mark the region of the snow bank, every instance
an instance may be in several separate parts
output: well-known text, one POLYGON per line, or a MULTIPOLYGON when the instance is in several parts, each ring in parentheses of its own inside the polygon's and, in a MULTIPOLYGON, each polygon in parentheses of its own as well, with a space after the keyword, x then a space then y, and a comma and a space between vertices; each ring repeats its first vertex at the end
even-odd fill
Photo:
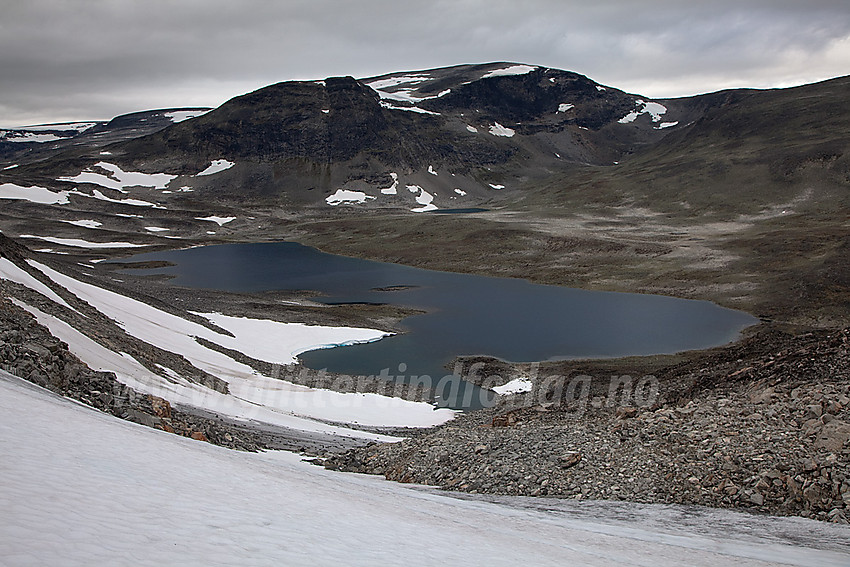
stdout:
POLYGON ((200 217, 195 217, 195 220, 201 220, 205 221, 214 222, 220 226, 222 226, 236 219, 238 217, 222 217, 212 215, 214 216, 200 217))
POLYGON ((397 189, 399 182, 397 173, 394 172, 389 174, 393 180, 393 182, 391 186, 387 188, 384 188, 380 190, 382 194, 391 195, 397 195, 397 189))
POLYGON ((210 110, 187 110, 183 111, 177 111, 167 112, 162 115, 170 119, 174 123, 178 123, 190 119, 198 117, 210 112, 210 110))
POLYGON ((74 195, 87 198, 92 198, 112 203, 130 206, 162 208, 154 203, 137 199, 115 199, 105 196, 101 191, 94 189, 91 195, 76 190, 68 193, 74 195))
POLYGON ((69 309, 73 309, 70 305, 45 284, 34 277, 29 273, 6 258, 0 258, 0 278, 15 282, 31 289, 45 296, 55 302, 69 309))
POLYGON ((113 372, 120 382, 144 394, 149 394, 164 398, 173 404, 214 408, 217 412, 239 419, 249 419, 300 431, 384 442, 396 442, 397 438, 357 431, 347 428, 319 422, 272 409, 234 396, 220 393, 186 380, 169 368, 160 366, 167 379, 145 367, 130 355, 109 350, 64 322, 33 307, 13 299, 14 303, 29 312, 55 336, 67 344, 70 351, 93 370, 113 372))
POLYGON ((39 143, 52 142, 67 139, 69 136, 61 136, 51 133, 19 132, 4 131, 0 131, 0 138, 6 142, 21 143, 32 142, 39 143))
POLYGON ((574 106, 573 104, 562 103, 563 104, 559 104, 558 108, 557 113, 561 113, 566 112, 571 109, 575 107, 574 106))
POLYGON ((705 567, 732 564, 742 567, 765 567, 772 564, 827 567, 846 565, 846 528, 789 518, 768 518, 729 511, 599 502, 560 502, 553 499, 462 497, 431 489, 388 482, 378 477, 328 471, 303 462, 293 453, 241 453, 141 426, 89 409, 4 373, 0 375, 0 506, 5 521, 0 522, 0 547, 6 565, 258 565, 371 566, 403 563, 410 566, 469 565, 604 566, 616 565, 705 567))
POLYGON ((366 200, 375 199, 375 197, 367 195, 366 193, 359 191, 355 191, 340 189, 338 189, 334 194, 327 197, 326 200, 327 204, 334 206, 345 203, 365 203, 366 200))
POLYGON ((200 176, 212 175, 220 172, 226 170, 235 165, 236 164, 225 159, 218 159, 212 161, 210 165, 204 170, 195 175, 200 176))
POLYGON ((88 169, 73 177, 58 177, 58 181, 77 183, 88 183, 123 192, 130 187, 147 187, 157 189, 165 189, 168 183, 178 176, 163 173, 149 174, 138 172, 125 172, 119 166, 105 162, 98 162, 95 167, 108 171, 107 175, 88 169))
POLYGON ((236 336, 234 338, 226 336, 217 338, 216 342, 222 346, 236 350, 250 357, 268 362, 287 365, 297 362, 297 355, 307 351, 328 348, 336 346, 372 342, 391 334, 386 332, 363 328, 318 326, 299 323, 284 323, 270 320, 236 317, 215 313, 196 313, 236 336))
POLYGON ((516 378, 501 386, 493 387, 492 390, 498 394, 503 395, 528 392, 532 390, 533 384, 530 380, 522 378, 516 378))
POLYGON ((55 131, 68 131, 72 130, 78 132, 83 132, 97 125, 99 122, 74 122, 70 123, 63 123, 47 124, 31 126, 26 126, 20 129, 33 132, 52 130, 55 131))
MULTIPOLYGON (((415 198, 416 202, 423 206, 411 209, 412 212, 425 212, 437 210, 437 206, 433 204, 434 196, 418 186, 419 191, 419 195, 415 198)), ((409 185, 407 189, 411 189, 409 185)))
POLYGON ((365 85, 380 93, 380 92, 386 89, 397 86, 401 84, 417 84, 433 79, 427 75, 406 75, 404 76, 392 77, 371 82, 365 85))
POLYGON ((92 229, 96 229, 102 226, 102 223, 94 220, 87 220, 76 220, 70 221, 66 220, 61 222, 85 228, 92 229))
MULTIPOLYGON (((218 351, 201 345, 195 338, 201 338, 226 348, 247 354, 271 363, 295 362, 297 354, 312 349, 378 339, 388 334, 378 330, 318 326, 308 331, 304 325, 210 315, 217 321, 229 326, 235 338, 214 331, 205 326, 157 309, 145 303, 67 276, 30 259, 31 265, 114 321, 129 334, 158 348, 181 355, 196 367, 228 382, 231 394, 226 400, 205 388, 191 392, 193 405, 221 413, 247 411, 255 407, 258 412, 275 411, 306 418, 361 425, 423 427, 445 422, 455 414, 450 410, 435 410, 430 404, 413 402, 374 394, 347 394, 304 387, 268 377, 218 351), (233 405, 231 396, 250 403, 247 407, 233 405)), ((232 417, 260 419, 251 414, 234 413, 232 417)), ((158 395, 173 401, 167 393, 158 395)))
POLYGON ((147 246, 144 244, 138 244, 126 242, 92 242, 81 239, 53 237, 46 236, 26 235, 20 235, 20 238, 27 238, 38 239, 65 246, 83 248, 130 248, 147 246))
POLYGON ((489 128, 489 133, 495 136, 507 137, 511 137, 515 135, 515 131, 513 129, 505 127, 497 122, 489 128))
POLYGON ((630 123, 637 119, 641 114, 649 114, 653 122, 658 122, 661 120, 661 116, 667 112, 667 108, 659 103, 653 102, 646 102, 642 100, 635 100, 636 110, 631 112, 622 118, 618 120, 619 123, 624 124, 630 123))
POLYGON ((489 72, 482 76, 483 79, 500 76, 521 75, 531 72, 537 69, 537 66, 521 65, 514 65, 509 67, 492 71, 489 72))
POLYGON ((381 101, 380 104, 383 108, 394 110, 406 111, 429 115, 440 116, 440 113, 430 111, 413 106, 399 107, 391 104, 385 101, 381 101))
POLYGON ((69 204, 68 191, 53 192, 46 188, 35 186, 25 187, 10 183, 5 183, 0 186, 0 199, 17 200, 24 200, 40 204, 69 204))

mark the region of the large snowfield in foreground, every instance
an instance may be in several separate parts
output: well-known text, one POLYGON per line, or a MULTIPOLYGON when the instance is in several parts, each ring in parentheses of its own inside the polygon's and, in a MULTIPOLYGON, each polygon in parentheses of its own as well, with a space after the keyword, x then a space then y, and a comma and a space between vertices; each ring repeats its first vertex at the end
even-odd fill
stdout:
POLYGON ((460 497, 425 488, 391 483, 379 478, 327 471, 303 462, 291 453, 244 454, 122 421, 0 372, 0 565, 335 565, 641 565, 660 567, 671 565, 808 565, 822 567, 850 564, 848 528, 805 520, 759 517, 726 511, 612 503, 570 503, 549 499, 460 497))

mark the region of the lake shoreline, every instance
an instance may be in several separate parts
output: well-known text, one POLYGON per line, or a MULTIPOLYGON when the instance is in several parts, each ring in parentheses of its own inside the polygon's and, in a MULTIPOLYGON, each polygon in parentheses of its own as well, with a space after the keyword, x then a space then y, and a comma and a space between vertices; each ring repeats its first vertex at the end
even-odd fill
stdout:
MULTIPOLYGON (((553 400, 551 384, 538 380, 531 392, 502 396, 497 407, 459 415, 456 419, 397 444, 375 444, 325 456, 321 464, 335 470, 381 475, 392 481, 432 485, 447 490, 474 493, 711 506, 847 523, 850 491, 850 329, 792 335, 765 324, 738 343, 666 360, 579 361, 568 378, 590 377, 589 388, 583 397, 566 388, 553 400), (637 396, 642 373, 652 371, 660 391, 654 398, 637 396)), ((492 361, 493 368, 505 372, 511 366, 492 361)), ((527 375, 528 367, 514 370, 527 375)))

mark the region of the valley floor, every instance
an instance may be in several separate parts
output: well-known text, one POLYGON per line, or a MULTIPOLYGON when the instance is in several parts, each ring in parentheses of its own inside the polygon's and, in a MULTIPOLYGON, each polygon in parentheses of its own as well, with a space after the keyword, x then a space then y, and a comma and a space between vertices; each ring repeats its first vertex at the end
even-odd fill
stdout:
POLYGON ((0 505, 5 520, 0 524, 0 555, 5 565, 161 565, 166 564, 247 565, 508 564, 562 565, 572 563, 587 565, 786 565, 845 566, 850 555, 846 528, 800 519, 783 519, 690 507, 654 506, 603 502, 566 504, 540 499, 460 497, 421 487, 384 482, 374 477, 336 473, 307 464, 291 453, 239 453, 118 420, 0 371, 0 484, 0 505))

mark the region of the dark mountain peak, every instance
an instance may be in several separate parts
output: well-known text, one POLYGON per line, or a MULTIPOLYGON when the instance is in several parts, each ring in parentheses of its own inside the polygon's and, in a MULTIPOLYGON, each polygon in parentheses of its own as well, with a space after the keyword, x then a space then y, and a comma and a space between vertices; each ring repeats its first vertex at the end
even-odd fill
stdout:
MULTIPOLYGON (((578 165, 608 165, 698 119, 717 101, 702 100, 696 107, 688 100, 659 102, 601 85, 579 73, 515 62, 492 62, 395 73, 359 79, 349 76, 330 77, 323 80, 280 82, 234 98, 214 110, 194 119, 172 124, 160 131, 109 148, 125 167, 193 176, 214 161, 224 159, 238 164, 222 174, 192 180, 193 187, 240 195, 253 192, 275 196, 285 195, 290 202, 319 203, 337 189, 352 191, 384 189, 394 182, 434 190, 440 199, 484 200, 501 197, 520 187, 578 165)), ((406 193, 394 190, 399 202, 406 193)))

